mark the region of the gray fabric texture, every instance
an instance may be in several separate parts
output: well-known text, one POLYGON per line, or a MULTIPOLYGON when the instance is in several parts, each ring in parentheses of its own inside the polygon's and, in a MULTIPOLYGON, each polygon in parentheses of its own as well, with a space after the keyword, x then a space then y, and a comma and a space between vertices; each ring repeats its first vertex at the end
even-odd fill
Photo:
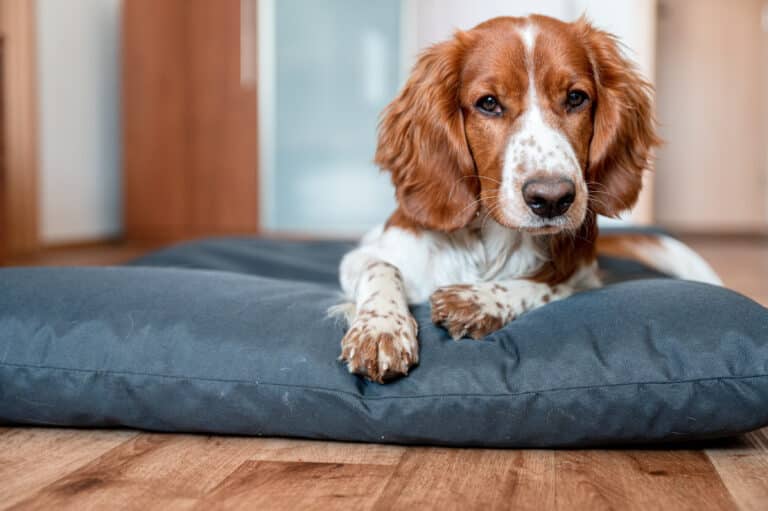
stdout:
POLYGON ((150 430, 281 436, 358 441, 500 447, 568 447, 687 440, 732 435, 768 424, 768 310, 735 292, 707 285, 666 279, 634 263, 610 258, 602 261, 610 285, 554 303, 528 313, 481 341, 454 341, 431 324, 428 304, 412 308, 420 326, 421 364, 407 377, 382 386, 351 375, 337 359, 344 328, 324 315, 328 307, 338 302, 337 268, 340 257, 352 244, 341 242, 294 242, 228 238, 185 244, 147 256, 129 266, 100 268, 13 268, 0 270, 0 420, 5 423, 94 427, 125 426, 150 430))

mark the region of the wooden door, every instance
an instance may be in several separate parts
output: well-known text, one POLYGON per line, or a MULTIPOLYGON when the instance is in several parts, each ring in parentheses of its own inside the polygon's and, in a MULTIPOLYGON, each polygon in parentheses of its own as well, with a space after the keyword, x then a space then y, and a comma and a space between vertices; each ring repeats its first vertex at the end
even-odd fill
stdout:
POLYGON ((37 122, 37 79, 35 33, 35 2, 31 0, 0 0, 0 112, 2 123, 0 130, 0 256, 15 256, 28 254, 38 249, 38 145, 37 122))
POLYGON ((163 0, 130 0, 123 7, 123 45, 124 213, 126 238, 131 239, 177 239, 218 234, 252 233, 258 230, 257 120, 255 79, 243 73, 243 57, 257 58, 244 42, 255 40, 242 31, 255 30, 256 19, 242 19, 254 11, 254 0, 163 0))
MULTIPOLYGON (((5 109, 4 84, 5 80, 4 63, 4 38, 0 32, 0 265, 2 265, 7 258, 6 235, 8 228, 6 221, 6 182, 6 169, 5 126, 5 109)), ((2 26, 2 19, 0 16, 0 26, 2 26)))

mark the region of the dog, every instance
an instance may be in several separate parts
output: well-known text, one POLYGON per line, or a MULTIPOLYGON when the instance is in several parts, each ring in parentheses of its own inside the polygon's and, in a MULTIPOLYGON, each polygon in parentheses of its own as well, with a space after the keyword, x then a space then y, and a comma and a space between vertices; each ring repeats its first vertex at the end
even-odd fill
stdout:
MULTIPOLYGON (((350 371, 380 383, 404 375, 419 361, 418 328, 408 305, 430 301, 433 322, 445 328, 453 338, 482 338, 530 310, 601 285, 597 265, 597 215, 615 217, 635 204, 655 147, 660 144, 653 115, 651 86, 622 53, 618 40, 582 18, 572 23, 535 15, 523 18, 496 17, 424 51, 400 93, 381 115, 375 163, 391 174, 399 206, 384 225, 373 230, 341 261, 340 282, 348 303, 335 309, 345 311, 349 327, 341 342, 341 357, 350 371)), ((633 257, 669 274, 719 284, 717 276, 697 254, 671 238, 638 235, 610 239, 604 252, 633 257)))

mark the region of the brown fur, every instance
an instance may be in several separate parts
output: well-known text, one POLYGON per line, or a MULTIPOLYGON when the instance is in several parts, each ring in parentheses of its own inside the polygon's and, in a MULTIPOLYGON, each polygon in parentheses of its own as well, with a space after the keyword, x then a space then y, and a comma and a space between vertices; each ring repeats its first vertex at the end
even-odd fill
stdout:
POLYGON ((589 211, 585 220, 579 228, 576 233, 561 233, 548 236, 546 242, 548 246, 549 260, 532 276, 533 280, 553 285, 565 282, 581 267, 594 261, 596 256, 596 241, 598 233, 597 221, 594 212, 589 211))
POLYGON ((461 38, 457 38, 434 46, 422 55, 400 94, 387 108, 380 126, 379 139, 375 160, 378 165, 391 171, 400 209, 411 221, 425 228, 448 231, 460 228, 469 222, 477 210, 472 204, 479 192, 474 165, 465 137, 463 119, 458 110, 459 73, 464 52, 461 38))
POLYGON ((389 217, 385 225, 385 228, 395 227, 412 233, 413 234, 418 234, 423 228, 406 214, 400 207, 389 217))
MULTIPOLYGON (((456 285, 438 289, 431 297, 431 320, 435 324, 446 328, 453 339, 459 339, 467 335, 476 340, 481 339, 490 333, 500 329, 504 323, 504 318, 486 313, 483 309, 476 296, 471 299, 467 299, 466 292, 472 288, 467 285, 456 285)), ((505 306, 502 304, 498 304, 500 309, 505 306)))

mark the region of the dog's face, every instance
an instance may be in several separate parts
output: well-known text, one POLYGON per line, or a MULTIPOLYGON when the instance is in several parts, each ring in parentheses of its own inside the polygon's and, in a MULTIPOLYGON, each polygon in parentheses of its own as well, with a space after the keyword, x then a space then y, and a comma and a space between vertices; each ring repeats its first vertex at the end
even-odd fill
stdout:
POLYGON ((579 228, 589 211, 614 216, 635 203, 652 147, 657 144, 651 111, 650 88, 622 56, 612 36, 594 29, 583 20, 571 24, 535 15, 528 18, 496 18, 455 36, 453 40, 434 46, 422 55, 402 93, 387 109, 381 123, 377 162, 392 173, 402 211, 420 226, 447 231, 467 225, 482 208, 499 223, 508 227, 545 235, 579 228))
POLYGON ((474 32, 473 49, 466 54, 459 94, 467 141, 476 166, 482 204, 497 222, 510 227, 539 232, 549 232, 576 227, 583 221, 587 206, 586 171, 590 141, 593 133, 592 99, 595 95, 596 87, 588 54, 585 47, 565 24, 538 23, 533 24, 515 20, 510 22, 493 22, 474 32))

